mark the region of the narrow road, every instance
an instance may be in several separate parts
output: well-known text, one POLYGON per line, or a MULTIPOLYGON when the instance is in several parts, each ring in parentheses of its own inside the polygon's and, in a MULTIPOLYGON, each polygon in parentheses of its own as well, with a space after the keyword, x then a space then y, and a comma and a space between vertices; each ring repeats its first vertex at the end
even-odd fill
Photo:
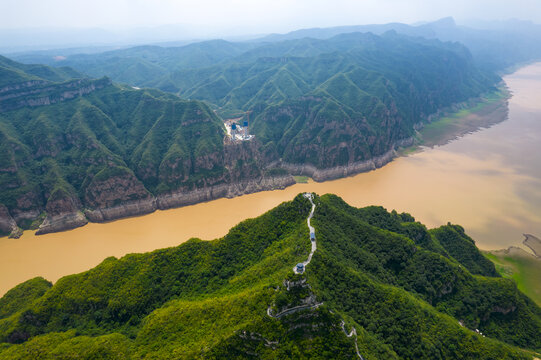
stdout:
POLYGON ((299 311, 307 309, 316 309, 323 304, 322 301, 321 303, 317 303, 313 305, 302 305, 291 308, 286 309, 279 313, 275 315, 272 315, 271 311, 271 307, 268 307, 267 312, 267 316, 275 318, 279 318, 283 316, 292 314, 299 311))
POLYGON ((362 360, 364 360, 364 359, 360 353, 358 348, 357 339, 357 333, 355 328, 353 327, 350 333, 348 334, 345 327, 345 323, 342 319, 341 324, 341 326, 344 332, 348 338, 353 336, 354 334, 355 336, 355 348, 357 356, 362 360))
POLYGON ((310 263, 314 253, 317 249, 317 246, 315 236, 315 229, 311 225, 310 221, 313 216, 316 207, 313 201, 313 197, 312 193, 305 193, 304 196, 309 200, 312 205, 311 211, 307 219, 307 223, 309 230, 310 234, 311 246, 311 251, 306 261, 302 263, 303 265, 302 270, 298 270, 298 265, 294 266, 293 270, 295 274, 302 274, 309 263, 310 263))

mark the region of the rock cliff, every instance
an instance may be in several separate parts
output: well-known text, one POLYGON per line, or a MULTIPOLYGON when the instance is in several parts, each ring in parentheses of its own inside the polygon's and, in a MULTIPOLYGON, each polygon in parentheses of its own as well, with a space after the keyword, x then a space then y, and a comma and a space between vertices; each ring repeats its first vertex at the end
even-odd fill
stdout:
POLYGON ((113 172, 102 172, 97 174, 86 189, 85 196, 85 203, 88 208, 85 212, 86 216, 90 221, 99 222, 113 220, 118 218, 145 214, 156 210, 156 202, 153 196, 135 176, 131 171, 125 168, 106 169, 113 172))
POLYGON ((43 81, 30 81, 20 84, 6 86, 0 89, 0 112, 4 112, 28 106, 31 107, 49 105, 89 94, 112 84, 111 80, 106 78, 96 80, 84 79, 71 80, 60 84, 43 81))
POLYGON ((80 200, 76 196, 68 194, 61 190, 52 193, 46 205, 46 210, 47 214, 44 220, 37 230, 36 234, 40 235, 52 232, 56 232, 71 229, 85 225, 88 221, 87 220, 80 210, 81 206, 80 200))
MULTIPOLYGON (((101 222, 150 213, 158 209, 166 209, 184 206, 225 197, 229 198, 259 191, 282 189, 295 183, 292 176, 284 173, 273 175, 265 171, 266 160, 259 150, 260 145, 256 141, 242 142, 231 142, 226 139, 222 154, 212 154, 191 160, 190 168, 212 169, 217 166, 225 170, 204 178, 198 185, 190 182, 173 190, 155 195, 149 192, 141 181, 129 169, 122 167, 110 167, 95 175, 86 188, 82 204, 77 196, 70 193, 58 192, 51 194, 45 208, 47 215, 36 233, 37 235, 66 230, 85 225, 88 221, 101 222)), ((32 219, 36 218, 40 213, 32 214, 32 219)), ((174 176, 172 172, 167 172, 168 176, 174 176)))
POLYGON ((18 227, 15 221, 11 216, 7 208, 2 204, 0 204, 0 232, 6 234, 12 234, 16 235, 18 232, 18 227))
POLYGON ((294 164, 283 162, 275 162, 271 165, 287 170, 289 174, 308 176, 319 182, 350 176, 363 172, 374 170, 381 167, 390 162, 397 156, 396 148, 399 147, 411 146, 414 142, 414 138, 409 138, 397 142, 386 152, 382 155, 376 156, 368 160, 355 162, 345 165, 320 169, 310 164, 294 164))

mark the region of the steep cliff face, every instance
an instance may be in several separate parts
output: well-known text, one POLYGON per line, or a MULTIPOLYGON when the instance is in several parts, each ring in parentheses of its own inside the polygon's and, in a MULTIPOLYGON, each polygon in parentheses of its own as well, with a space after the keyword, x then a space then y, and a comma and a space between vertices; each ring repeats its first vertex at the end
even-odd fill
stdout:
POLYGON ((111 80, 107 78, 103 78, 98 80, 82 79, 73 80, 63 83, 58 84, 41 81, 31 81, 20 84, 10 86, 6 86, 0 89, 0 112, 3 112, 28 106, 32 107, 48 105, 60 102, 89 94, 112 84, 111 80))
POLYGON ((31 94, 36 91, 31 89, 36 89, 40 86, 46 85, 51 83, 45 80, 32 80, 23 82, 11 84, 6 86, 0 87, 0 101, 19 96, 23 96, 25 94, 31 94))
POLYGON ((32 189, 29 191, 23 193, 16 198, 16 204, 10 212, 17 223, 23 227, 28 227, 24 224, 28 224, 38 218, 43 210, 43 201, 40 193, 36 189, 32 189))
MULTIPOLYGON (((276 175, 269 174, 265 171, 268 161, 260 152, 260 144, 255 141, 232 142, 226 139, 223 149, 223 154, 216 157, 219 163, 213 163, 213 167, 217 167, 225 170, 218 172, 216 177, 208 176, 195 188, 185 187, 157 195, 158 208, 164 209, 193 204, 225 197, 229 198, 259 191, 267 190, 282 189, 295 183, 293 176, 283 173, 276 175)), ((208 161, 207 157, 204 161, 208 161)))
POLYGON ((155 200, 144 186, 128 168, 108 168, 97 174, 86 189, 85 194, 85 204, 90 208, 85 211, 87 217, 92 221, 98 222, 110 220, 122 217, 139 215, 151 212, 156 209, 155 200))
POLYGON ((50 196, 47 202, 46 209, 47 214, 44 220, 40 225, 36 233, 38 235, 71 229, 85 225, 88 222, 86 218, 80 210, 82 206, 80 200, 75 194, 71 194, 62 189, 56 189, 50 196))
POLYGON ((402 117, 397 111, 393 101, 386 105, 380 104, 376 113, 367 116, 342 106, 327 97, 308 97, 264 109, 258 116, 254 124, 254 133, 263 135, 261 141, 275 153, 284 163, 304 165, 308 168, 314 168, 322 170, 353 166, 357 164, 372 161, 380 157, 388 157, 388 153, 393 150, 395 145, 411 136, 404 130, 402 117))
POLYGON ((0 233, 7 234, 9 234, 13 232, 16 232, 18 228, 16 223, 15 221, 11 216, 7 208, 2 204, 0 204, 0 233))
POLYGON ((165 209, 189 205, 225 197, 233 197, 264 190, 282 189, 295 183, 293 177, 282 172, 278 175, 267 174, 264 169, 266 163, 259 151, 259 145, 255 141, 247 142, 227 142, 224 146, 224 152, 218 156, 214 154, 194 159, 194 164, 208 170, 216 168, 225 169, 214 176, 203 177, 198 184, 191 183, 168 192, 161 193, 156 196, 151 194, 128 168, 109 168, 97 174, 86 188, 83 207, 77 198, 66 196, 58 198, 51 197, 46 206, 47 216, 36 234, 60 231, 85 225, 87 221, 100 222, 149 213, 157 209, 165 209))
POLYGON ((282 161, 277 161, 272 163, 273 167, 284 169, 291 174, 309 176, 314 180, 320 182, 354 175, 363 172, 374 170, 383 166, 392 161, 397 155, 396 148, 411 146, 414 142, 414 138, 406 138, 390 145, 391 149, 381 155, 375 156, 368 159, 354 162, 343 165, 326 168, 318 168, 310 164, 305 164, 299 163, 295 164, 282 161))

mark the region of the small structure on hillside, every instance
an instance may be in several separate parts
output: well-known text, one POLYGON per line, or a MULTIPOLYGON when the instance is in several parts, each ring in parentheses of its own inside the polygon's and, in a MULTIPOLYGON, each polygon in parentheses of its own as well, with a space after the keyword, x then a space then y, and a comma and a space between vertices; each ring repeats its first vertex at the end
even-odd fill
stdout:
POLYGON ((233 121, 229 120, 224 123, 228 134, 233 141, 247 141, 252 140, 255 136, 249 133, 248 122, 244 121, 242 126, 233 121))
POLYGON ((223 122, 225 126, 229 137, 232 141, 247 141, 252 140, 255 136, 249 133, 249 116, 252 110, 245 112, 243 116, 235 118, 228 119, 223 122), (244 118, 246 119, 242 123, 242 127, 240 124, 236 123, 244 118))
POLYGON ((244 138, 246 139, 248 136, 249 135, 248 130, 248 121, 244 121, 243 123, 244 131, 244 138))

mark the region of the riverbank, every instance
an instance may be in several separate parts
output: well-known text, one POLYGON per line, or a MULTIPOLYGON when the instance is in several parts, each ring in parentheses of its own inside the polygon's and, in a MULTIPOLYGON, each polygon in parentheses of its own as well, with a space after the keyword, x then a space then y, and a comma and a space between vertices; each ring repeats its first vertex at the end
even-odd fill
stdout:
POLYGON ((458 105, 444 111, 432 118, 431 122, 423 125, 417 132, 414 145, 403 149, 401 155, 407 155, 420 150, 422 146, 432 148, 435 146, 441 146, 468 134, 484 129, 488 128, 507 119, 509 114, 508 101, 511 96, 510 92, 504 85, 500 85, 497 90, 486 94, 480 97, 458 105))

